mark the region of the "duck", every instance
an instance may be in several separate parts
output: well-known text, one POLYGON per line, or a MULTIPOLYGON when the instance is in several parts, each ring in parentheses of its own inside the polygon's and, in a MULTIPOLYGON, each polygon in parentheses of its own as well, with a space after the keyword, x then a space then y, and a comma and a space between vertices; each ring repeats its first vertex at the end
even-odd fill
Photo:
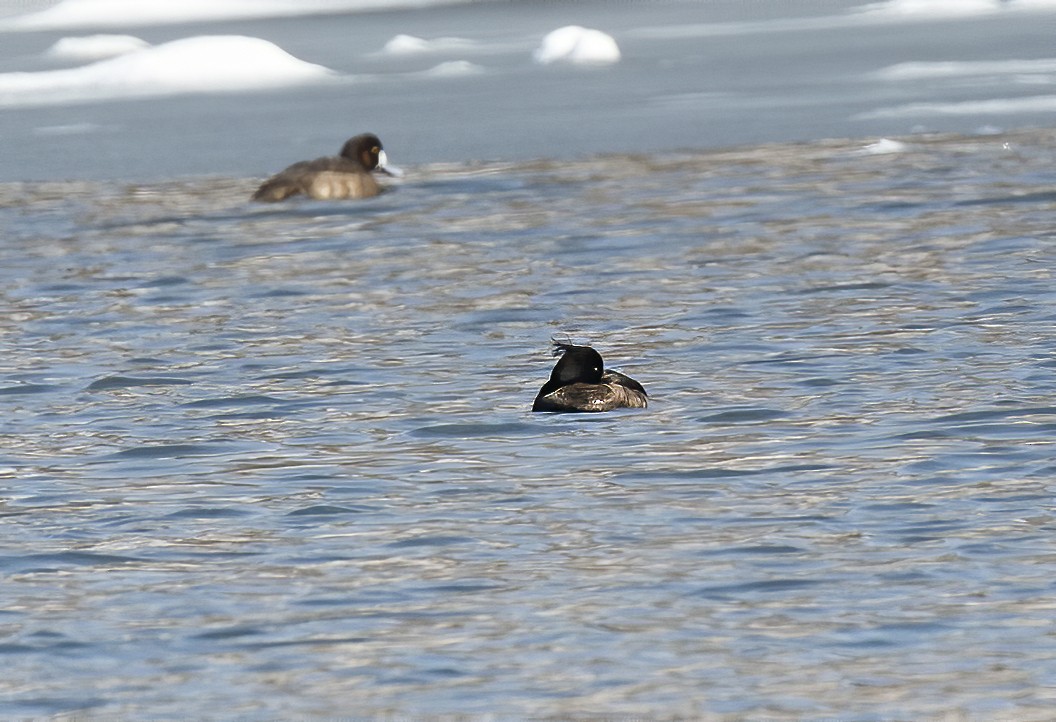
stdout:
POLYGON ((323 157, 293 164, 266 180, 252 196, 252 201, 277 202, 301 194, 317 200, 340 199, 356 199, 376 196, 383 191, 371 173, 376 170, 392 174, 387 167, 387 157, 380 139, 374 133, 364 133, 351 138, 344 144, 338 156, 323 157))
POLYGON ((537 394, 532 407, 532 412, 604 412, 619 408, 646 408, 648 402, 646 390, 639 382, 619 372, 605 370, 602 355, 592 347, 576 345, 570 342, 554 341, 553 355, 560 357, 553 369, 550 377, 537 394))

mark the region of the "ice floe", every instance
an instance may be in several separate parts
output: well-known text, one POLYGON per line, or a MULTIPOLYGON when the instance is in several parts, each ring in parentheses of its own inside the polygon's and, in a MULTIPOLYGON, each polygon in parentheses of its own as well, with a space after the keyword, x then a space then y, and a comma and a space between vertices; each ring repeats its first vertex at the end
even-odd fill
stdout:
POLYGON ((427 77, 447 78, 450 77, 459 77, 479 74, 484 72, 484 68, 471 62, 463 60, 456 60, 441 63, 420 74, 427 77))
POLYGON ((927 23, 953 19, 989 18, 996 14, 1007 15, 1017 13, 1056 13, 1056 0, 879 0, 852 7, 838 14, 800 17, 771 17, 763 19, 705 23, 693 22, 632 28, 624 31, 627 36, 652 40, 719 37, 816 30, 856 29, 874 24, 927 23))
POLYGON ((335 12, 353 12, 395 8, 456 4, 466 0, 179 0, 62 0, 49 8, 36 12, 25 13, 0 21, 0 30, 32 30, 74 28, 119 27, 271 17, 296 16, 335 12))
POLYGON ((602 65, 615 63, 620 60, 621 54, 617 44, 612 37, 601 31, 572 25, 559 28, 547 34, 533 54, 534 61, 541 64, 549 64, 557 62, 592 65, 602 65))
POLYGON ((926 21, 934 19, 984 17, 997 13, 1024 12, 1049 12, 1056 11, 1056 0, 884 0, 865 5, 850 11, 853 16, 872 19, 897 21, 904 20, 919 20, 926 21))
POLYGON ((878 155, 895 154, 905 152, 908 148, 907 144, 903 142, 886 138, 883 138, 875 142, 862 147, 858 152, 864 155, 878 155))
POLYGON ((941 103, 914 103, 882 108, 858 114, 852 117, 853 120, 867 120, 937 116, 977 116, 1034 113, 1042 114, 1056 112, 1056 94, 1005 99, 1001 98, 941 103))
POLYGON ((1019 59, 991 61, 928 61, 906 62, 885 67, 874 73, 875 77, 885 80, 901 81, 959 77, 1046 74, 1056 73, 1056 59, 1051 58, 1023 60, 1019 59))
MULTIPOLYGON (((27 30, 120 27, 306 15, 342 12, 359 12, 384 9, 428 7, 467 3, 471 0, 179 0, 61 0, 52 6, 36 12, 27 12, 0 20, 0 30, 27 30)), ((856 15, 891 16, 905 19, 980 15, 1002 10, 1037 10, 1048 11, 1056 9, 1056 0, 878 0, 850 11, 856 15)), ((769 23, 745 22, 697 26, 689 31, 693 34, 711 34, 708 27, 719 33, 751 31, 767 27, 769 23)), ((777 27, 790 22, 796 25, 812 25, 818 18, 797 19, 777 19, 777 27)))
POLYGON ((424 39, 414 36, 403 34, 398 34, 389 40, 383 47, 383 52, 392 55, 404 55, 415 54, 430 51, 429 42, 424 39))
POLYGON ((245 36, 196 36, 138 49, 118 56, 74 68, 44 71, 0 73, 0 107, 28 106, 75 102, 84 102, 177 94, 244 91, 323 82, 339 77, 335 72, 325 67, 300 60, 267 40, 245 36))
POLYGON ((262 16, 300 14, 318 4, 309 0, 299 3, 286 0, 182 0, 176 3, 169 0, 63 0, 50 8, 5 19, 0 25, 1 30, 33 30, 90 27, 117 27, 186 22, 226 20, 262 16))
POLYGON ((121 55, 148 47, 148 43, 140 38, 128 35, 92 35, 81 37, 65 37, 55 42, 45 53, 47 57, 58 60, 82 62, 100 60, 121 55))
POLYGON ((406 34, 398 34, 392 38, 383 46, 382 53, 388 55, 414 55, 467 49, 472 46, 472 42, 463 38, 451 37, 443 37, 430 40, 406 34))
POLYGON ((872 3, 858 10, 863 13, 875 15, 949 17, 987 14, 1001 10, 1001 0, 886 0, 882 2, 872 3))

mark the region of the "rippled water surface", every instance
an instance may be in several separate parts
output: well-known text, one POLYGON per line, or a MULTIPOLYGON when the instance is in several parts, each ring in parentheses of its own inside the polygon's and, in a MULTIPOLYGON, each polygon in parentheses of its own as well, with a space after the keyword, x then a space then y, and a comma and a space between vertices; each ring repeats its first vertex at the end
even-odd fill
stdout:
POLYGON ((174 717, 473 714, 805 719, 1046 718, 1056 703, 1054 459, 1056 135, 1040 132, 997 136, 913 138, 901 154, 863 154, 859 143, 822 143, 667 156, 412 168, 396 191, 363 203, 250 205, 254 179, 203 179, 160 184, 50 183, 0 185, 3 242, 0 383, 3 608, 0 612, 3 716, 174 717), (650 392, 650 409, 580 416, 528 412, 552 365, 548 339, 564 335, 596 345, 611 366, 638 378, 650 392))

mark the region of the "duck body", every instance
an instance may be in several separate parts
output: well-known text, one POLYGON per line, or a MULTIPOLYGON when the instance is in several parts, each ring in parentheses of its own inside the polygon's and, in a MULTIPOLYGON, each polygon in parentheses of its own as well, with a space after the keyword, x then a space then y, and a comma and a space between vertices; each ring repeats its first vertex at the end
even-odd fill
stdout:
POLYGON ((620 408, 647 408, 647 392, 640 383, 620 372, 604 370, 603 359, 597 351, 587 346, 578 346, 568 343, 555 343, 555 355, 561 355, 547 382, 540 390, 533 404, 532 411, 559 412, 602 412, 620 408))
POLYGON ((293 164, 264 182, 252 196, 254 201, 277 202, 300 194, 318 200, 369 198, 378 195, 382 190, 372 172, 376 170, 385 171, 387 159, 380 140, 376 135, 367 133, 354 137, 346 141, 339 156, 318 158, 293 164))

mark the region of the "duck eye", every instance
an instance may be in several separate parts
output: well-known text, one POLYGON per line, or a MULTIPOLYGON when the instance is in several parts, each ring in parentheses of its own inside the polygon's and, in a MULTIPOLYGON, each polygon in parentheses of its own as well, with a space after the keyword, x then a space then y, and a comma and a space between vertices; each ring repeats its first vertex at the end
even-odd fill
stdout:
POLYGON ((371 150, 372 155, 376 155, 380 152, 380 148, 377 146, 373 146, 371 150))

